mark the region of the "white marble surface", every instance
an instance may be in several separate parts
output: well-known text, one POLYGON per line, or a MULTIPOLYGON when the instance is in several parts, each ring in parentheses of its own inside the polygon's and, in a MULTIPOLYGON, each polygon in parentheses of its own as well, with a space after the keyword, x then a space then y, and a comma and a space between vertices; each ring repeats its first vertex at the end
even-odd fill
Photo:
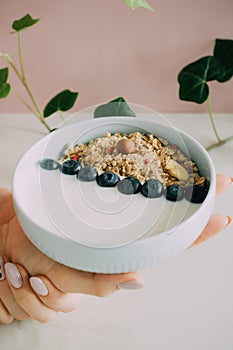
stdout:
MULTIPOLYGON (((233 346, 233 225, 208 242, 196 248, 185 252, 177 258, 158 267, 143 271, 148 285, 144 290, 130 291, 121 291, 110 297, 102 299, 85 295, 79 309, 70 314, 59 314, 57 319, 50 324, 42 325, 31 320, 23 322, 15 322, 8 326, 0 325, 0 349, 9 350, 32 350, 51 349, 62 350, 66 348, 86 350, 145 349, 174 350, 232 350, 233 346)), ((11 178, 16 162, 27 148, 43 136, 44 129, 30 114, 0 114, 0 147, 1 161, 0 184, 9 187, 11 178)), ((176 126, 190 133, 206 147, 215 140, 207 116, 199 114, 168 114, 168 118, 176 126)), ((217 171, 227 173, 233 176, 233 142, 211 152, 217 171)), ((233 216, 233 185, 230 189, 216 200, 215 211, 226 213, 233 216)), ((233 115, 216 115, 216 122, 223 137, 227 137, 233 134, 233 115)))

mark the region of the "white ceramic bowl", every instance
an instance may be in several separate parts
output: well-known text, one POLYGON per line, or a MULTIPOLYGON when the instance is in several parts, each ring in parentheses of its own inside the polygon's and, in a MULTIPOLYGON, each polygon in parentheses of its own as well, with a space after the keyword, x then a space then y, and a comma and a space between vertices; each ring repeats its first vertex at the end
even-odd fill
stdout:
POLYGON ((128 117, 107 117, 78 122, 60 129, 44 137, 26 152, 17 165, 13 179, 13 194, 16 212, 20 223, 27 236, 40 250, 53 259, 71 267, 91 272, 108 273, 119 273, 143 269, 163 262, 179 254, 194 242, 207 223, 213 208, 216 187, 214 166, 208 154, 200 144, 187 134, 168 125, 164 125, 153 120, 128 117), (39 163, 44 158, 58 159, 63 149, 69 144, 84 143, 94 138, 103 136, 107 131, 113 133, 119 131, 125 133, 139 131, 154 134, 176 144, 197 163, 201 174, 209 180, 209 188, 207 197, 201 205, 192 204, 184 199, 180 202, 175 203, 166 201, 165 197, 158 199, 147 199, 140 194, 127 196, 119 193, 116 188, 112 189, 101 188, 95 183, 82 183, 73 176, 64 175, 59 170, 53 171, 47 171, 40 168, 39 163))

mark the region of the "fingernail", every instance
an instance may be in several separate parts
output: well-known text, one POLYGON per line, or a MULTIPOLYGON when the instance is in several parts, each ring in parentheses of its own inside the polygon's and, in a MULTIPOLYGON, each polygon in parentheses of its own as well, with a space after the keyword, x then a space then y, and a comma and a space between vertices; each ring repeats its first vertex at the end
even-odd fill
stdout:
POLYGON ((142 283, 135 280, 131 280, 131 281, 122 282, 117 285, 118 289, 134 290, 141 289, 145 287, 145 284, 142 283))
POLYGON ((4 261, 2 257, 0 255, 0 281, 5 279, 4 265, 4 261))
POLYGON ((32 277, 29 279, 30 283, 30 284, 32 288, 38 295, 43 296, 47 296, 48 294, 48 290, 46 286, 42 280, 38 277, 32 277))
POLYGON ((5 266, 5 272, 7 277, 14 288, 21 288, 23 284, 23 281, 20 273, 16 265, 12 263, 6 263, 5 266))
POLYGON ((232 222, 233 219, 231 218, 233 217, 227 216, 227 221, 226 226, 229 226, 232 222))

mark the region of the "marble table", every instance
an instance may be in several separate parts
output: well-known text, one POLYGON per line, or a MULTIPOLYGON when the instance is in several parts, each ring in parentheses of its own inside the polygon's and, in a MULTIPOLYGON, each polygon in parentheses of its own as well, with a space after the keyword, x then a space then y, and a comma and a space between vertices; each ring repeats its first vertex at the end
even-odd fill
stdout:
MULTIPOLYGON (((0 349, 7 350, 48 350, 62 350, 66 348, 85 350, 147 349, 172 350, 233 350, 233 334, 232 330, 233 314, 233 224, 210 241, 200 246, 185 252, 178 257, 162 265, 143 271, 148 285, 144 290, 128 291, 120 291, 112 296, 105 298, 99 298, 85 295, 79 309, 69 314, 59 314, 56 320, 48 324, 43 325, 31 320, 21 322, 15 321, 10 326, 0 325, 0 349)), ((31 114, 0 114, 0 149, 1 159, 0 184, 10 188, 14 167, 21 156, 31 145, 42 137, 46 131, 31 114)), ((167 118, 176 126, 191 134, 206 147, 215 141, 207 115, 203 114, 166 114, 167 118)), ((210 152, 218 173, 233 175, 233 142, 210 152)), ((216 199, 215 212, 222 212, 233 216, 233 186, 227 191, 216 199)), ((215 117, 222 137, 227 137, 233 134, 233 115, 219 115, 215 117)))

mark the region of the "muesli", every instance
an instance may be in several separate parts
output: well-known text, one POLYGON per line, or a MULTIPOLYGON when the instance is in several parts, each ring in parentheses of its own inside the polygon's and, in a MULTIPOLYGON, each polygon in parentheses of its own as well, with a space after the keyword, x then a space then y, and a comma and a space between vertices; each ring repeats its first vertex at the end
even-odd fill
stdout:
POLYGON ((73 147, 67 149, 64 155, 60 160, 61 163, 69 159, 74 159, 79 161, 82 166, 93 166, 97 170, 99 174, 110 171, 115 173, 122 177, 126 177, 131 176, 137 178, 142 184, 149 179, 154 178, 158 180, 166 187, 170 185, 177 185, 185 188, 193 184, 201 186, 204 186, 206 178, 199 174, 198 166, 191 160, 174 144, 170 144, 166 139, 158 138, 152 134, 143 134, 139 132, 124 134, 118 132, 114 134, 106 133, 103 137, 94 139, 85 144, 80 143, 73 147))
POLYGON ((180 149, 176 144, 169 143, 166 139, 149 134, 144 134, 139 132, 135 132, 128 134, 122 134, 118 132, 111 135, 108 131, 103 137, 99 137, 91 140, 87 144, 80 143, 67 149, 62 157, 57 162, 50 159, 44 159, 41 163, 41 167, 48 170, 55 170, 58 166, 62 173, 69 175, 76 175, 78 180, 88 182, 96 180, 97 184, 102 187, 112 187, 116 186, 121 193, 126 194, 135 194, 139 192, 144 196, 148 198, 158 198, 165 194, 166 199, 172 201, 179 201, 185 198, 191 202, 196 203, 202 203, 208 192, 206 178, 200 175, 197 164, 188 158, 180 149))

